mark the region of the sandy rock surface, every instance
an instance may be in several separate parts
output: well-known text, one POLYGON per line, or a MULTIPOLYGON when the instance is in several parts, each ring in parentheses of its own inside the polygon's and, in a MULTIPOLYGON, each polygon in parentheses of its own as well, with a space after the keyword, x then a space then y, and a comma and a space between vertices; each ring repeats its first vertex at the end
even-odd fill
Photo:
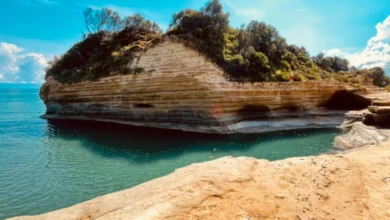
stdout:
POLYGON ((390 142, 386 142, 374 147, 366 147, 342 154, 300 158, 294 158, 273 162, 242 157, 238 158, 228 157, 209 162, 193 165, 180 169, 169 175, 146 183, 130 189, 100 197, 71 207, 39 216, 14 218, 13 220, 53 219, 192 219, 349 219, 390 219, 390 142))

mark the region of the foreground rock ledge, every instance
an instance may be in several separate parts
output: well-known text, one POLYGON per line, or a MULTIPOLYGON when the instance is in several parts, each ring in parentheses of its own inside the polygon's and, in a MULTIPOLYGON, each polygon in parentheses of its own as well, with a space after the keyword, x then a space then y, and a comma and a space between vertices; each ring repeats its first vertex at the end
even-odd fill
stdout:
POLYGON ((151 181, 130 189, 100 197, 65 209, 34 217, 19 217, 14 219, 121 219, 390 219, 390 142, 386 142, 374 147, 365 147, 344 154, 297 158, 292 158, 281 161, 272 162, 243 157, 237 158, 227 157, 213 161, 194 165, 179 169, 167 176, 151 181))

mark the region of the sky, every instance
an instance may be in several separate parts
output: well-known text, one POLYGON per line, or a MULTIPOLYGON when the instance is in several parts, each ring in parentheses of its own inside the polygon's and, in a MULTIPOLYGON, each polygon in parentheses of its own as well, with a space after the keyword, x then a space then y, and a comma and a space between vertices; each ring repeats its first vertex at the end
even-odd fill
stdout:
MULTIPOLYGON (((238 27, 242 24, 255 20, 263 21, 276 27, 280 34, 287 39, 288 43, 303 46, 313 55, 323 52, 327 55, 331 56, 335 55, 347 58, 351 65, 361 68, 369 68, 375 66, 382 66, 390 75, 390 0, 220 0, 225 9, 230 15, 230 22, 233 27, 238 27)), ((74 44, 82 39, 82 34, 85 30, 82 12, 89 7, 96 9, 106 7, 118 12, 122 16, 126 16, 136 13, 140 13, 145 17, 158 23, 164 30, 168 27, 174 13, 186 8, 200 9, 208 0, 82 0, 0 0, 0 82, 17 83, 43 83, 45 69, 51 59, 64 53, 74 44)))

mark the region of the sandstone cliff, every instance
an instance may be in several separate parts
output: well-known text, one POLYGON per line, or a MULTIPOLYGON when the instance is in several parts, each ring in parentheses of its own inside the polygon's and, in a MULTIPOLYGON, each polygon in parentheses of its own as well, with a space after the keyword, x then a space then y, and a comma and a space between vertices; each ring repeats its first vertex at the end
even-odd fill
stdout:
MULTIPOLYGON (((168 40, 148 50, 137 55, 139 57, 128 66, 144 68, 145 72, 137 75, 114 76, 103 78, 95 82, 85 82, 73 84, 61 84, 49 78, 41 89, 41 96, 47 107, 45 118, 92 120, 108 121, 136 125, 214 133, 255 132, 260 132, 286 129, 328 127, 334 127, 342 123, 344 111, 329 111, 322 108, 330 103, 337 92, 355 90, 348 85, 332 81, 312 81, 296 83, 251 83, 242 84, 235 82, 229 82, 224 76, 224 72, 202 56, 181 44, 168 40)), ((341 103, 345 107, 356 107, 365 108, 370 102, 366 100, 355 101, 356 97, 350 97, 340 94, 344 97, 341 103)))
POLYGON ((100 197, 65 209, 34 217, 19 217, 12 220, 55 219, 59 220, 102 219, 347 219, 390 219, 390 159, 390 141, 374 147, 362 148, 345 154, 300 158, 294 158, 273 162, 251 158, 224 158, 179 169, 167 176, 146 183, 130 189, 100 197))

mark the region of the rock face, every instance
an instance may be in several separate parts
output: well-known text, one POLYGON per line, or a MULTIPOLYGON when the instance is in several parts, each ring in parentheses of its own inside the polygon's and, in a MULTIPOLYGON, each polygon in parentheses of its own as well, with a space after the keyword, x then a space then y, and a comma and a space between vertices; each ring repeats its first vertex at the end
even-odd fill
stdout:
POLYGON ((382 91, 363 95, 367 99, 371 101, 371 105, 366 109, 359 111, 351 111, 346 114, 345 115, 344 123, 339 127, 345 131, 343 135, 336 137, 334 144, 335 147, 343 150, 348 149, 371 145, 376 145, 390 138, 390 121, 390 93, 382 91))
POLYGON ((351 111, 346 114, 344 123, 339 127, 345 131, 345 133, 335 138, 334 147, 341 149, 349 149, 371 145, 376 145, 386 140, 390 137, 390 129, 385 128, 390 126, 390 94, 382 91, 378 93, 370 93, 365 97, 373 102, 368 108, 360 111, 351 111))
MULTIPOLYGON (((74 84, 61 84, 49 78, 41 89, 40 95, 47 107, 47 113, 42 117, 50 119, 71 119, 108 121, 136 125, 192 131, 214 133, 263 132, 284 129, 334 127, 341 124, 345 111, 331 111, 323 109, 337 92, 350 91, 354 89, 342 83, 323 81, 312 81, 300 83, 247 83, 243 84, 228 81, 224 76, 224 72, 196 52, 179 43, 175 43, 168 40, 140 54, 137 60, 128 65, 143 68, 146 72, 136 75, 113 76, 101 79, 96 82, 86 82, 74 84)), ((357 101, 364 108, 367 103, 357 101)), ((344 101, 353 100, 347 97, 344 101)))
POLYGON ((366 146, 374 146, 386 140, 390 135, 390 129, 378 129, 375 127, 366 125, 361 122, 353 122, 350 127, 343 127, 349 131, 342 135, 340 135, 335 138, 334 145, 335 147, 343 150, 356 148, 366 146))
POLYGON ((224 158, 201 164, 196 164, 180 169, 169 175, 146 183, 130 189, 100 197, 71 207, 35 217, 19 217, 12 220, 54 219, 58 220, 103 219, 347 219, 390 219, 390 159, 390 141, 375 147, 362 148, 358 150, 343 154, 301 158, 293 158, 275 162, 250 158, 224 158))
POLYGON ((379 126, 386 127, 390 127, 390 94, 386 99, 375 101, 372 104, 368 109, 370 113, 366 114, 365 119, 366 123, 371 123, 379 126))

